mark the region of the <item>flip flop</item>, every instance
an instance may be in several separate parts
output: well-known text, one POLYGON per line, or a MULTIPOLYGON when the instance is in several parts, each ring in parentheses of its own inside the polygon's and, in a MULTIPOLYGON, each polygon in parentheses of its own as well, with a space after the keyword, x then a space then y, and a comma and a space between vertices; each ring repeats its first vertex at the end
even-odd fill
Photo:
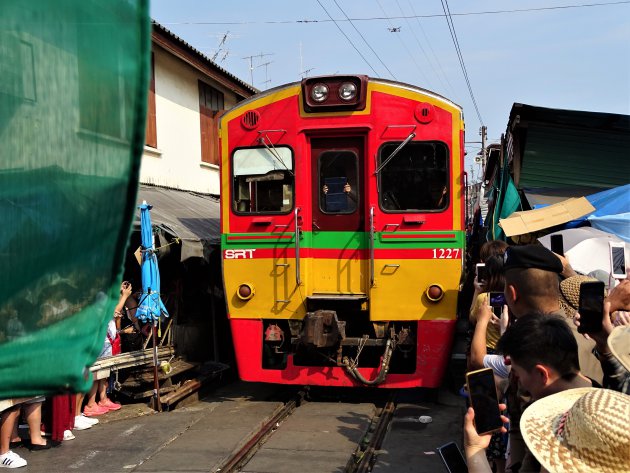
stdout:
POLYGON ((10 444, 10 449, 12 450, 20 447, 24 445, 22 440, 18 440, 20 441, 11 441, 10 444))

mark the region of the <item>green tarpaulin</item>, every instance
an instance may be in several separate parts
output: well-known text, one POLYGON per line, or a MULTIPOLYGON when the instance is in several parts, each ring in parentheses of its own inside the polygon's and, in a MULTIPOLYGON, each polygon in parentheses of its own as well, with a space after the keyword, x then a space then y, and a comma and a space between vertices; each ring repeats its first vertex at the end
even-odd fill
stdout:
POLYGON ((87 390, 92 382, 87 371, 103 347, 107 322, 111 318, 119 290, 122 261, 134 211, 140 160, 143 149, 150 48, 150 26, 147 0, 28 0, 3 0, 0 14, 0 398, 26 396, 70 390, 87 390))

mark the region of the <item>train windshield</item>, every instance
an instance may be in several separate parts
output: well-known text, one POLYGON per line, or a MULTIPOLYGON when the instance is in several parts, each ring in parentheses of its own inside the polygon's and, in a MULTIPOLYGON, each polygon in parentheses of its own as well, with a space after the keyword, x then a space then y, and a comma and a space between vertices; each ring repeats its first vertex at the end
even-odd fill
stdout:
MULTIPOLYGON (((432 212, 445 210, 448 206, 448 147, 442 142, 411 142, 399 151, 382 169, 379 173, 379 201, 381 209, 386 212, 432 212)), ((383 145, 379 153, 379 166, 399 146, 401 142, 394 142, 383 145)))
POLYGON ((258 213, 286 213, 292 210, 294 198, 294 179, 292 150, 287 147, 261 148, 241 148, 234 152, 232 164, 233 196, 233 210, 239 214, 258 213))

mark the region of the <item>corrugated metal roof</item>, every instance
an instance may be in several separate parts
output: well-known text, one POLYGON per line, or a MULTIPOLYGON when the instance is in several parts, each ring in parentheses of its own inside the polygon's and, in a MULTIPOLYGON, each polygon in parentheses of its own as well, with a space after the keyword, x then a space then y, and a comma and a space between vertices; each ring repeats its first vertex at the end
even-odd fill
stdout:
MULTIPOLYGON (((191 257, 208 257, 210 247, 220 245, 220 206, 219 199, 190 192, 144 185, 140 185, 137 200, 139 204, 144 200, 153 207, 151 211, 152 224, 172 235, 182 240, 181 262, 191 257)), ((135 226, 140 227, 139 210, 136 215, 135 226)))
POLYGON ((259 93, 259 90, 247 83, 243 81, 220 66, 205 55, 203 53, 181 38, 173 33, 165 27, 154 20, 152 20, 152 26, 165 34, 195 55, 209 66, 220 72, 224 75, 248 90, 253 94, 259 93))

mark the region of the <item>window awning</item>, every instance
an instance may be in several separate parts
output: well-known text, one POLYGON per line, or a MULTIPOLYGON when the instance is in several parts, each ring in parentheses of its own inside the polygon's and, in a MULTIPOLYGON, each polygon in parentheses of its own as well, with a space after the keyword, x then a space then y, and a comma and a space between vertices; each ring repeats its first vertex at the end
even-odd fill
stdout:
MULTIPOLYGON (((199 257, 208 260, 211 247, 218 247, 220 243, 220 204, 218 199, 185 191, 140 185, 138 192, 138 204, 145 200, 152 206, 151 215, 153 225, 168 234, 181 240, 181 261, 194 257, 199 257)), ((140 229, 140 219, 138 210, 134 224, 135 228, 140 229)))

